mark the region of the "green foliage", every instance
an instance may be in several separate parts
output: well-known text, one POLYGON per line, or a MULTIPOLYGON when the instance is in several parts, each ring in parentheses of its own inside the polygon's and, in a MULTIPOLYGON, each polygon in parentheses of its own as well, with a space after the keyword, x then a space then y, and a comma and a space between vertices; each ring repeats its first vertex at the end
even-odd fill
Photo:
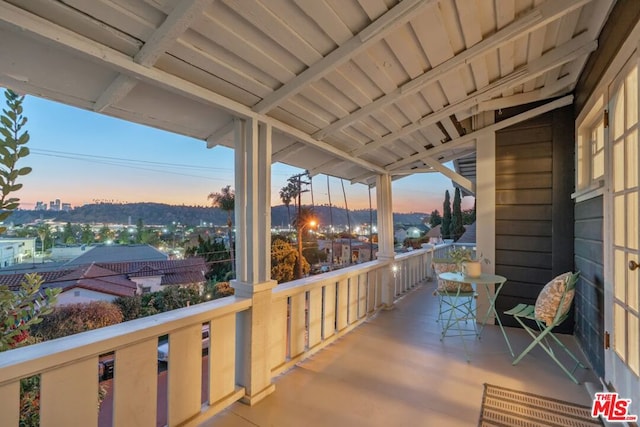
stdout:
POLYGON ((82 332, 117 324, 123 322, 123 315, 118 306, 108 302, 102 301, 95 301, 88 303, 83 303, 60 306, 55 308, 52 313, 44 318, 43 321, 32 329, 33 333, 44 340, 50 340, 82 332))
POLYGON ((40 401, 39 397, 40 391, 40 375, 34 375, 34 376, 22 379, 20 382, 20 414, 19 427, 38 427, 40 424, 39 409, 40 411, 40 401))
POLYGON ((461 196, 460 189, 456 187, 454 196, 452 217, 450 229, 450 233, 453 238, 457 240, 461 237, 465 230, 463 225, 463 221, 461 207, 461 196))
POLYGON ((142 317, 142 299, 140 295, 133 296, 123 296, 119 297, 111 302, 118 307, 123 317, 123 321, 127 321, 136 319, 142 317))
POLYGON ((441 234, 443 239, 447 239, 451 238, 451 223, 452 217, 449 191, 447 189, 445 192, 445 197, 443 205, 443 214, 441 230, 441 234))
POLYGON ((437 209, 433 211, 432 211, 430 215, 429 222, 431 228, 433 228, 437 226, 438 225, 442 224, 442 218, 438 210, 437 209))
POLYGON ((43 317, 52 312, 60 290, 52 289, 40 290, 43 280, 37 273, 25 274, 19 290, 15 292, 4 286, 0 286, 0 351, 4 351, 17 346, 28 338, 29 329, 43 321, 43 317))
POLYGON ((94 234, 90 225, 85 223, 82 227, 81 232, 81 242, 85 244, 89 244, 94 242, 95 238, 94 234))
POLYGON ((76 242, 75 239, 75 235, 72 226, 70 222, 67 222, 64 227, 64 229, 62 235, 62 241, 66 244, 73 244, 76 242))
POLYGON ((447 257, 453 261, 457 266, 457 271, 462 271, 462 265, 464 262, 472 260, 473 251, 470 249, 459 246, 456 246, 448 252, 447 257))
POLYGON ((103 225, 105 226, 101 227, 98 233, 98 240, 101 242, 106 242, 115 238, 115 234, 107 225, 103 225))
MULTIPOLYGON (((31 171, 30 167, 18 168, 18 162, 29 155, 29 149, 25 146, 29 140, 29 133, 22 129, 28 120, 23 114, 22 104, 25 96, 20 96, 10 90, 5 90, 5 95, 7 108, 2 110, 0 118, 0 222, 4 222, 19 205, 19 198, 11 197, 14 193, 22 188, 22 184, 16 182, 18 177, 28 175, 31 171)), ((6 227, 0 226, 0 233, 6 232, 6 227)))
MULTIPOLYGON (((271 254, 271 278, 281 283, 293 280, 296 275, 296 270, 298 255, 297 250, 284 240, 280 239, 275 239, 272 241, 271 254)), ((303 273, 307 275, 310 270, 310 265, 303 257, 303 273)))
POLYGON ((222 188, 220 193, 210 193, 207 198, 212 200, 212 206, 223 210, 227 212, 227 224, 228 238, 230 250, 231 268, 231 272, 235 271, 234 255, 233 234, 232 226, 233 224, 232 218, 235 208, 235 192, 232 190, 230 185, 222 188))
POLYGON ((210 267, 205 276, 208 280, 219 279, 224 279, 232 271, 232 267, 229 252, 225 245, 222 241, 215 239, 212 241, 210 237, 205 240, 200 236, 198 236, 198 246, 187 247, 185 251, 185 256, 190 257, 199 256, 204 258, 206 263, 210 267))

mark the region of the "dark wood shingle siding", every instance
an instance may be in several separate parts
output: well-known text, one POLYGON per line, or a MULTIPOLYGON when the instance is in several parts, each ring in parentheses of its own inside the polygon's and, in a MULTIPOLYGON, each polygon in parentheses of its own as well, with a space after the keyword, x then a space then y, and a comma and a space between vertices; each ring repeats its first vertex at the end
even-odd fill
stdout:
MULTIPOLYGON (((572 230, 573 208, 570 193, 573 189, 573 146, 572 109, 569 107, 554 111, 500 131, 496 135, 496 250, 495 273, 505 276, 508 280, 499 297, 496 306, 499 313, 521 303, 533 304, 543 286, 556 275, 573 268, 573 234, 572 230), (561 122, 568 121, 568 126, 561 122)), ((572 328, 572 322, 568 322, 560 331, 569 332, 572 328)), ((510 326, 516 326, 512 319, 503 317, 503 321, 510 326)), ((517 110, 506 112, 505 117, 517 114, 517 110)))
POLYGON ((575 334, 578 339, 592 366, 598 375, 604 376, 604 350, 603 346, 604 322, 602 307, 604 307, 603 233, 603 197, 599 196, 576 204, 575 209, 574 245, 575 249, 575 261, 576 269, 581 271, 581 275, 577 284, 575 300, 575 334))

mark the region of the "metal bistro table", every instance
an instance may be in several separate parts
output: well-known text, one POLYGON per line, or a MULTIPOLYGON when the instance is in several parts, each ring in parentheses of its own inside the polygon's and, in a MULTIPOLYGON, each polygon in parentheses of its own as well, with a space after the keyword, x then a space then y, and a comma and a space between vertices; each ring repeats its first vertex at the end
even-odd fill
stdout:
POLYGON ((484 273, 476 277, 471 277, 461 274, 463 273, 446 272, 439 275, 439 279, 461 284, 484 285, 489 303, 489 306, 485 315, 481 323, 481 328, 477 338, 479 338, 490 315, 493 313, 498 322, 499 326, 512 357, 515 356, 499 316, 495 308, 495 303, 500 291, 507 280, 505 277, 498 275, 484 273), (493 296, 489 287, 491 285, 496 285, 493 296))

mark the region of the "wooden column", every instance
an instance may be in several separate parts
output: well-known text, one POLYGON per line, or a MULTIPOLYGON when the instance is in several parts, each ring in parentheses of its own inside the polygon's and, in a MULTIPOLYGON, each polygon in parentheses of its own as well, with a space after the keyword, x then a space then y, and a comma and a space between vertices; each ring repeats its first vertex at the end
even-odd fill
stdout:
POLYGON ((271 140, 272 129, 269 124, 259 123, 252 119, 243 120, 237 119, 235 123, 235 184, 236 190, 235 201, 236 237, 236 280, 231 281, 236 296, 252 298, 252 309, 238 314, 237 327, 236 381, 247 390, 242 402, 253 405, 274 391, 276 386, 271 383, 270 345, 271 303, 272 289, 277 283, 270 278, 271 217, 270 196, 271 178, 270 174, 272 147, 271 140))

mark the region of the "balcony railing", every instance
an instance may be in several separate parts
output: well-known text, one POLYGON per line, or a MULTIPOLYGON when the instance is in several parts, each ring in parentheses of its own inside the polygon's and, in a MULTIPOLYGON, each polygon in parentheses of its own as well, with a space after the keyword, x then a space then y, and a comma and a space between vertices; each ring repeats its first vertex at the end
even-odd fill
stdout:
MULTIPOLYGON (((81 425, 98 426, 99 359, 101 355, 112 353, 114 360, 112 420, 114 425, 155 426, 158 419, 166 419, 168 425, 195 425, 210 417, 245 395, 245 388, 236 383, 238 363, 251 363, 250 358, 237 353, 243 346, 237 346, 236 317, 240 313, 251 309, 251 298, 226 297, 222 299, 63 338, 4 352, 0 356, 0 426, 17 426, 19 417, 20 379, 36 375, 41 379, 41 426, 81 425), (157 355, 158 339, 168 334, 169 350, 166 396, 160 396, 157 355), (210 336, 208 359, 202 356, 202 324, 209 324, 210 336), (166 414, 158 415, 166 404, 166 414)), ((406 292, 430 275, 434 247, 399 255, 391 262, 373 261, 328 273, 278 285, 273 289, 272 298, 269 350, 273 377, 344 335, 373 315, 384 305, 384 293, 392 290, 394 298, 406 292)))

